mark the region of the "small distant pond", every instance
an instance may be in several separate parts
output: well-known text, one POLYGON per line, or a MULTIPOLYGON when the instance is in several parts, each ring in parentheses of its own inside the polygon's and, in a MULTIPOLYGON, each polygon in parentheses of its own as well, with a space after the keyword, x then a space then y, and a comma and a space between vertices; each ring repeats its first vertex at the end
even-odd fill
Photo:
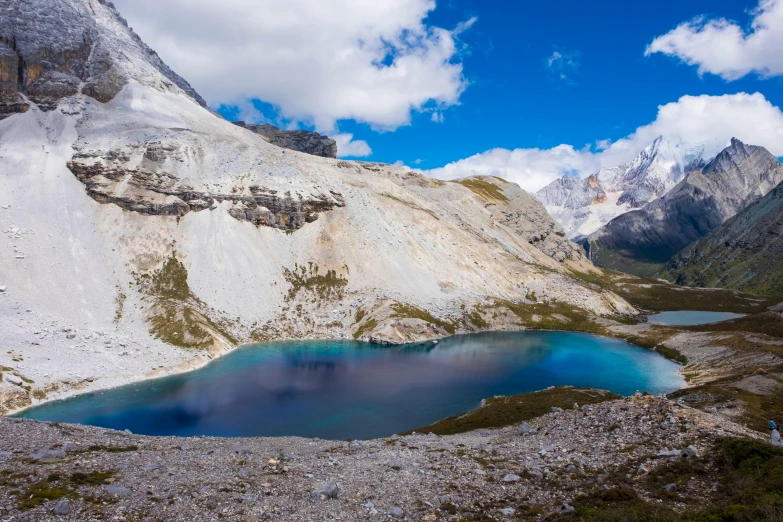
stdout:
POLYGON ((655 324, 677 326, 687 326, 707 324, 711 324, 743 317, 745 315, 725 312, 685 311, 669 311, 648 316, 648 322, 655 324))
POLYGON ((513 333, 486 333, 452 337, 435 344, 430 343, 403 347, 380 347, 352 341, 319 341, 270 343, 241 348, 197 371, 93 393, 43 405, 17 415, 24 418, 93 425, 151 435, 182 436, 300 436, 333 439, 359 439, 380 437, 420 427, 476 407, 482 398, 536 391, 556 384, 603 388, 626 396, 642 390, 654 394, 673 392, 685 385, 678 373, 679 366, 653 352, 613 339, 584 334, 561 332, 517 332, 513 333))

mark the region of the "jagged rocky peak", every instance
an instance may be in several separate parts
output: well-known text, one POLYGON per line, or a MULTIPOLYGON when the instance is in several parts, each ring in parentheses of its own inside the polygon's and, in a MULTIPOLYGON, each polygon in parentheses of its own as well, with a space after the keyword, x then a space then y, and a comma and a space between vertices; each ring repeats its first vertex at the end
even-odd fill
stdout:
POLYGON ((338 150, 336 141, 328 137, 312 131, 300 130, 283 130, 271 124, 264 124, 260 125, 252 124, 247 124, 243 121, 232 122, 236 125, 247 129, 266 138, 272 144, 280 147, 322 157, 332 158, 336 158, 338 150))
POLYGON ((32 102, 43 110, 53 110, 62 99, 80 92, 103 102, 111 100, 130 79, 157 89, 183 92, 205 107, 205 102, 187 82, 175 73, 132 31, 110 1, 73 0, 68 2, 48 0, 1 0, 0 5, 0 118, 26 111, 32 102))
POLYGON ((737 138, 732 138, 729 145, 723 150, 703 169, 702 173, 707 176, 726 173, 743 167, 752 170, 752 174, 757 174, 768 170, 779 163, 776 157, 770 153, 763 147, 745 144, 737 138), (753 165, 746 165, 745 162, 749 162, 753 165))
POLYGON ((704 167, 704 147, 688 148, 659 136, 632 161, 617 167, 606 167, 582 181, 568 174, 540 190, 536 196, 553 216, 563 225, 569 237, 573 238, 590 234, 616 217, 660 198, 680 182, 688 174, 704 167))
POLYGON ((733 138, 731 143, 700 171, 690 172, 684 180, 662 198, 652 201, 637 211, 627 213, 614 219, 589 237, 591 259, 599 266, 646 276, 654 273, 676 253, 707 234, 768 193, 783 180, 783 168, 777 158, 762 147, 746 145, 733 138))

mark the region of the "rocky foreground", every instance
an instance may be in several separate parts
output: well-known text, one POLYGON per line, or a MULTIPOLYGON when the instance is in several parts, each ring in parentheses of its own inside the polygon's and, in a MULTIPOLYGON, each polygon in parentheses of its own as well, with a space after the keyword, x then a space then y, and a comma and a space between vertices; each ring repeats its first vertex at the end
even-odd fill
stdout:
POLYGON ((614 498, 650 509, 676 513, 709 502, 720 488, 719 477, 711 471, 718 446, 727 437, 758 438, 757 434, 719 418, 665 398, 638 395, 631 398, 569 408, 552 408, 553 412, 520 425, 447 436, 420 434, 367 441, 334 441, 287 438, 234 439, 146 437, 82 426, 51 424, 7 418, 0 418, 0 521, 86 520, 229 520, 236 521, 267 520, 305 521, 324 520, 515 520, 545 517, 582 517, 592 512, 587 499, 614 498))

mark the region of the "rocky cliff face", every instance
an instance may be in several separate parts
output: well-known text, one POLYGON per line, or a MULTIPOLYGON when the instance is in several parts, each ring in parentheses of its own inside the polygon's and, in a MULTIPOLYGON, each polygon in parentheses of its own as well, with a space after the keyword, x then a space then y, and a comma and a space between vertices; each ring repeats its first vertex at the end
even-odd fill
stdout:
POLYGON ((668 194, 638 210, 619 216, 588 238, 591 258, 597 265, 640 275, 652 275, 676 253, 708 233, 766 194, 783 179, 783 169, 777 159, 762 147, 746 145, 736 139, 732 139, 731 145, 724 150, 700 172, 693 172, 668 194))
POLYGON ((702 287, 721 287, 761 294, 783 296, 783 183, 763 198, 748 207, 722 225, 680 252, 665 265, 661 276, 682 285, 702 287))
POLYGON ((336 158, 338 151, 336 142, 333 140, 316 132, 300 130, 286 131, 269 124, 257 125, 241 122, 233 122, 236 125, 249 130, 264 137, 271 143, 280 147, 306 153, 317 156, 332 158, 336 158))
POLYGON ((69 2, 50 0, 4 0, 0 5, 0 118, 26 111, 30 103, 36 104, 41 110, 53 110, 62 99, 80 92, 102 102, 110 101, 131 78, 140 79, 158 87, 180 90, 204 106, 204 101, 185 81, 164 64, 160 58, 133 33, 111 3, 104 0, 76 0, 69 2))
POLYGON ((659 137, 632 161, 618 167, 601 169, 598 173, 583 180, 568 176, 559 179, 537 192, 536 196, 556 220, 563 225, 569 238, 575 238, 588 235, 616 217, 646 204, 664 195, 683 179, 685 175, 704 166, 703 149, 687 149, 673 144, 663 137, 659 137))
POLYGON ((336 192, 319 191, 299 192, 274 190, 257 184, 242 184, 222 193, 197 190, 164 170, 166 165, 183 159, 187 153, 175 142, 165 143, 149 143, 142 147, 130 147, 124 150, 94 151, 83 151, 76 153, 66 166, 85 186, 88 194, 99 203, 114 204, 124 209, 146 215, 172 216, 181 217, 191 212, 197 212, 210 209, 215 210, 220 203, 227 202, 228 214, 236 219, 247 221, 257 226, 267 226, 291 231, 300 229, 304 224, 315 221, 320 213, 344 205, 342 195, 336 192))

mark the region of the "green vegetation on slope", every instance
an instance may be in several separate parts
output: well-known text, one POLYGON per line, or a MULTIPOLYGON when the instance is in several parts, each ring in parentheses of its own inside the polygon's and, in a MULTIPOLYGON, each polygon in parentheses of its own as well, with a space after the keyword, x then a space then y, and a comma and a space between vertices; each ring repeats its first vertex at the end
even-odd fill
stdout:
POLYGON ((591 257, 595 264, 606 269, 612 270, 641 277, 650 277, 657 273, 664 265, 672 253, 668 253, 662 256, 659 253, 657 248, 648 253, 643 251, 636 251, 621 249, 611 249, 602 243, 600 239, 596 239, 591 241, 590 245, 591 257))
POLYGON ((600 390, 576 388, 564 386, 531 393, 505 397, 498 397, 486 399, 480 407, 470 412, 438 421, 432 425, 416 429, 405 433, 434 433, 438 435, 448 435, 467 432, 479 429, 496 428, 507 426, 538 417, 551 412, 551 407, 571 408, 575 402, 581 405, 598 403, 622 398, 620 396, 606 391, 600 390))
POLYGON ((730 438, 707 450, 711 455, 693 460, 676 461, 650 473, 638 487, 655 500, 647 500, 628 484, 605 489, 598 488, 574 500, 575 516, 556 518, 555 520, 579 520, 589 522, 723 522, 777 521, 783 520, 783 451, 767 443, 751 440, 730 438), (718 486, 710 499, 694 499, 661 489, 664 484, 678 484, 680 491, 685 490, 688 482, 693 478, 714 481, 718 486), (674 510, 675 502, 680 509, 674 510))
POLYGON ((637 309, 652 312, 680 310, 689 310, 738 313, 747 314, 762 312, 771 306, 780 302, 781 298, 760 296, 723 289, 703 289, 682 287, 659 279, 649 278, 638 278, 631 275, 609 270, 587 273, 572 271, 572 275, 578 279, 587 283, 594 284, 611 291, 622 297, 637 309))
POLYGON ((396 303, 398 304, 393 305, 393 312, 392 317, 397 318, 404 318, 419 319, 439 327, 440 328, 453 335, 456 331, 456 326, 452 323, 438 319, 428 312, 417 307, 405 304, 396 303))
POLYGON ((499 187, 492 183, 480 178, 468 178, 457 182, 489 201, 496 201, 507 202, 508 198, 499 187))
POLYGON ((188 283, 188 273, 182 262, 176 258, 176 252, 173 252, 162 268, 152 274, 150 288, 150 292, 155 295, 162 297, 181 301, 185 301, 192 296, 188 283))
POLYGON ((320 275, 318 265, 311 263, 307 267, 296 264, 293 270, 283 269, 285 279, 291 286, 288 293, 287 299, 290 300, 294 299, 300 291, 305 290, 313 292, 317 297, 323 300, 333 300, 342 298, 348 282, 346 278, 337 275, 336 271, 330 270, 324 275, 320 275))

